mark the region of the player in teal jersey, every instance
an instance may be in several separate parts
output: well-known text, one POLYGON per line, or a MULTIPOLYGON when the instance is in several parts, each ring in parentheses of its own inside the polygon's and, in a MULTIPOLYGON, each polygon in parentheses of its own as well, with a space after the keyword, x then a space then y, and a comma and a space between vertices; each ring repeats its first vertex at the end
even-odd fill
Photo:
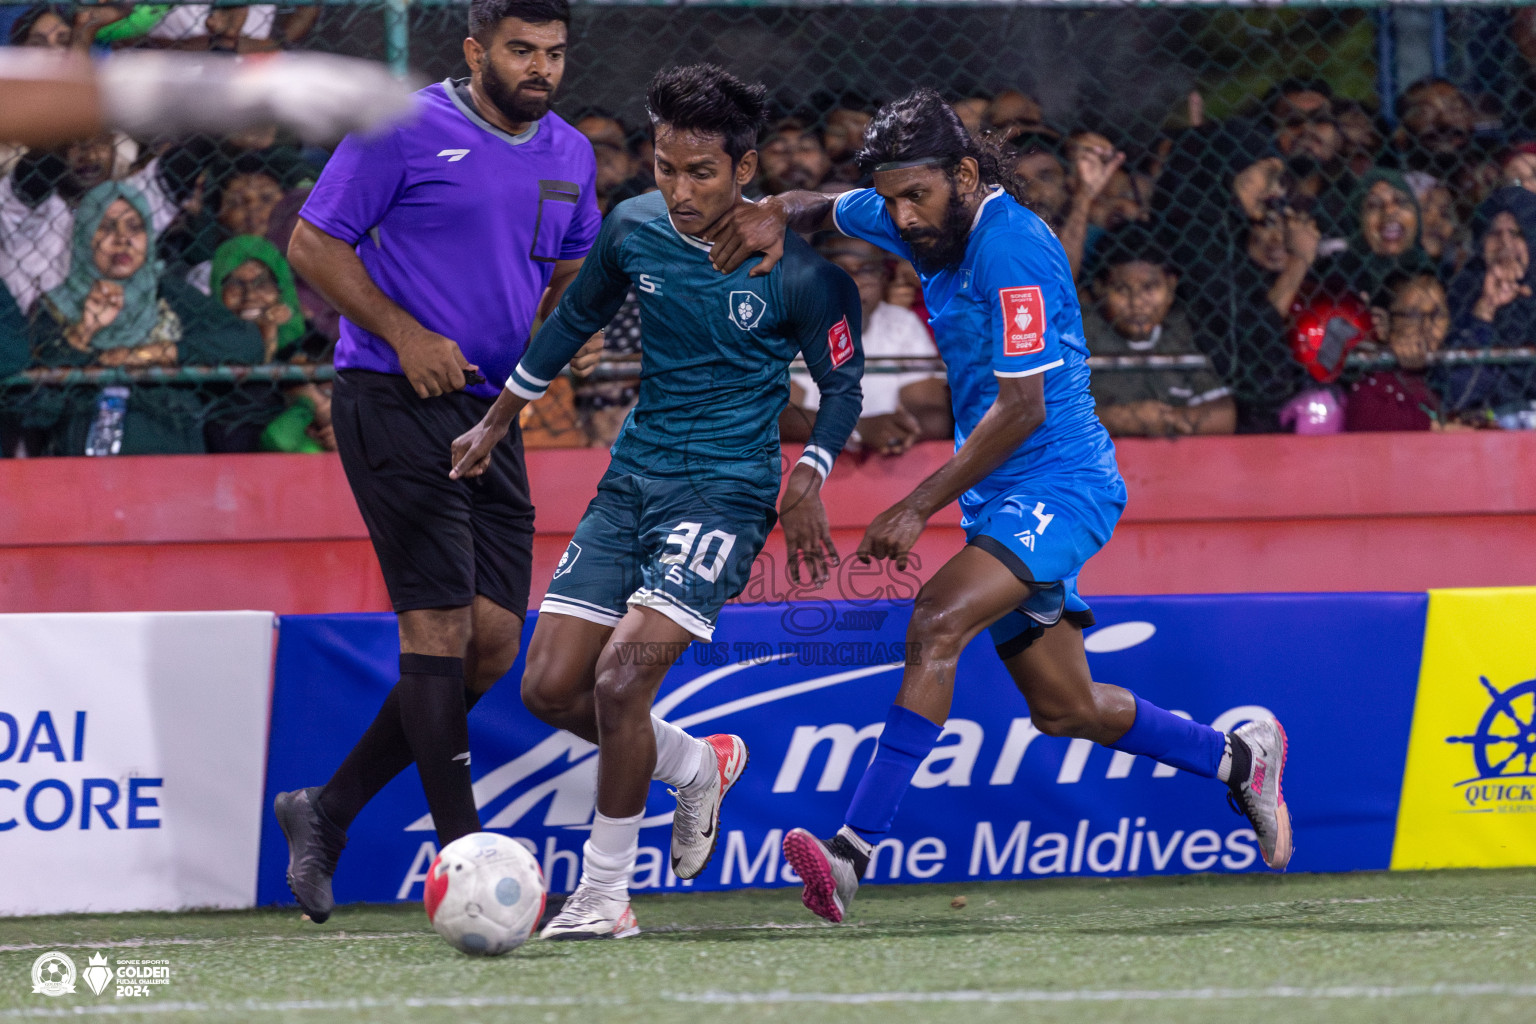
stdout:
POLYGON ((485 419, 453 444, 453 476, 476 476, 525 404, 539 397, 588 336, 610 320, 632 286, 640 298, 643 337, 640 397, 612 448, 612 462, 556 570, 530 643, 522 691, 526 706, 543 721, 599 744, 597 811, 577 890, 543 932, 545 939, 621 938, 639 931, 627 897, 649 781, 660 778, 677 788, 671 867, 680 878, 697 876, 715 848, 721 799, 745 767, 747 751, 740 737, 720 735, 700 741, 649 714, 652 701, 668 669, 693 638, 709 640, 722 603, 739 593, 775 519, 782 521, 792 581, 823 583, 836 559, 819 488, 857 421, 862 402, 861 305, 854 281, 792 234, 782 237, 783 256, 767 274, 719 274, 710 263, 711 238, 757 170, 756 139, 766 117, 765 89, 743 84, 718 68, 704 65, 661 71, 648 89, 659 191, 616 206, 566 297, 531 344, 485 419), (802 352, 822 395, 817 422, 775 514, 780 482, 778 418, 789 397, 788 364, 802 352))
POLYGON ((916 599, 906 640, 922 657, 907 668, 872 761, 857 788, 841 829, 827 841, 797 827, 785 836, 784 855, 804 882, 803 901, 816 915, 841 922, 876 845, 890 829, 901 798, 937 741, 949 712, 959 654, 986 629, 1043 734, 1083 738, 1222 781, 1250 820, 1267 865, 1284 869, 1292 848, 1289 814, 1280 791, 1287 742, 1278 721, 1267 715, 1227 733, 1181 718, 1117 686, 1092 681, 1081 631, 1094 621, 1075 584, 1084 562, 1107 542, 1127 499, 1110 438, 1094 414, 1080 312, 1067 255, 1047 225, 1020 202, 1009 156, 988 140, 971 136, 937 92, 921 89, 881 109, 867 131, 858 164, 872 175, 873 186, 835 196, 793 191, 738 212, 723 226, 713 260, 728 273, 737 273, 747 253, 768 252, 756 272, 771 266, 787 223, 798 230, 833 228, 914 261, 938 346, 946 365, 956 420, 955 455, 896 505, 874 518, 859 549, 861 560, 890 558, 904 569, 909 551, 932 515, 958 498, 968 544, 924 585, 916 599))

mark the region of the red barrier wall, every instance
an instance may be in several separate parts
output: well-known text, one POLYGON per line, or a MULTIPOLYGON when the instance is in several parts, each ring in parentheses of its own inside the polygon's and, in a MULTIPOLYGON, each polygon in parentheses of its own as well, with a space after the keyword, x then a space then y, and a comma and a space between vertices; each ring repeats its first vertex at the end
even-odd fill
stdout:
MULTIPOLYGON (((1118 447, 1131 501, 1112 542, 1089 563, 1081 582, 1086 594, 1425 589, 1431 587, 1536 584, 1536 433, 1469 432, 1456 435, 1367 434, 1314 438, 1271 436, 1121 442, 1118 447)), ((382 580, 337 459, 326 456, 237 456, 0 460, 0 612, 258 608, 290 613, 387 609, 382 580)), ((856 550, 864 525, 947 457, 948 445, 930 443, 897 460, 841 461, 824 491, 837 547, 846 557, 856 550)), ((534 582, 537 601, 608 460, 600 449, 530 452, 532 484, 539 511, 534 582)), ((954 507, 937 516, 915 549, 921 566, 906 580, 845 566, 830 596, 906 596, 963 542, 954 507)), ((768 548, 774 572, 754 585, 753 597, 791 596, 782 578, 783 548, 776 531, 768 548)))

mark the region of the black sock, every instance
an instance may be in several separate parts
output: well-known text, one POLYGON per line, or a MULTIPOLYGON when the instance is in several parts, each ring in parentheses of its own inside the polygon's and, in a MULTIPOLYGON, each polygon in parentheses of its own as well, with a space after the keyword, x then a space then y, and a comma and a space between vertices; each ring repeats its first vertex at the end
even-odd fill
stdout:
POLYGON ((438 837, 440 847, 481 828, 472 792, 463 659, 415 654, 400 655, 401 677, 398 686, 400 724, 417 766, 438 837))
MULTIPOLYGON (((320 809, 327 819, 343 830, 347 829, 362 809, 381 789, 414 762, 411 749, 401 724, 398 682, 386 698, 378 714, 319 795, 320 809)), ((463 690, 466 713, 484 696, 465 686, 463 690)))
POLYGON ((321 791, 318 801, 321 812, 338 828, 347 829, 360 811, 385 785, 411 763, 411 753, 400 722, 399 683, 391 690, 373 721, 321 791))

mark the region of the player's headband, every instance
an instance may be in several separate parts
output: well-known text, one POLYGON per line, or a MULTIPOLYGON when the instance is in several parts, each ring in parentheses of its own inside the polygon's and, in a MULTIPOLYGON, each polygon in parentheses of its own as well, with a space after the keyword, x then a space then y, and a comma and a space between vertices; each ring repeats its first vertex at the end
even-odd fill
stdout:
POLYGON ((939 157, 926 157, 912 160, 886 162, 876 165, 873 170, 876 173, 906 169, 925 166, 943 166, 949 163, 947 159, 939 157))

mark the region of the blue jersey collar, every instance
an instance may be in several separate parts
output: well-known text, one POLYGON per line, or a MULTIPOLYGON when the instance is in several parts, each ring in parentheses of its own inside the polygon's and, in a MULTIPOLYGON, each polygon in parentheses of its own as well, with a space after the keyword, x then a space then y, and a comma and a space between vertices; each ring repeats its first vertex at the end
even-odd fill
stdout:
POLYGON ((985 209, 990 203, 1006 194, 1001 185, 993 184, 988 187, 989 194, 978 206, 969 230, 974 231, 978 225, 985 209))

